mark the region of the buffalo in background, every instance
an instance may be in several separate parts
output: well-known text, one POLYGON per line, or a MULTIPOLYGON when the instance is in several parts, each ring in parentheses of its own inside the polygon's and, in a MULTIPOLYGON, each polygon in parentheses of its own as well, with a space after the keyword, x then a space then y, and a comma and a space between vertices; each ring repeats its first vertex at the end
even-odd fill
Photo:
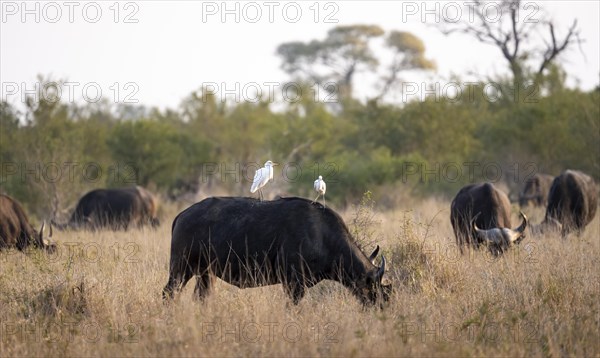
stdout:
POLYGON ((460 190, 452 202, 450 218, 455 235, 457 244, 462 254, 465 246, 477 249, 482 245, 488 246, 490 251, 495 255, 501 254, 513 244, 518 243, 525 238, 525 230, 527 226, 527 217, 521 212, 522 222, 518 228, 511 229, 511 206, 507 195, 490 183, 469 184, 460 190))
POLYGON ((131 227, 141 227, 147 225, 154 227, 159 226, 159 221, 157 217, 158 201, 152 193, 140 186, 111 189, 99 189, 93 190, 84 195, 79 201, 68 223, 66 224, 55 224, 59 229, 70 228, 77 229, 81 228, 92 229, 109 228, 114 230, 127 229, 131 227))
POLYGON ((523 208, 529 205, 538 206, 547 206, 548 194, 554 178, 553 176, 546 174, 538 173, 525 181, 522 191, 519 194, 519 206, 523 208))
MULTIPOLYGON (((22 206, 19 202, 7 195, 0 194, 0 250, 7 248, 16 248, 21 251, 25 250, 28 247, 33 247, 43 249, 50 253, 56 251, 56 245, 45 239, 43 235, 45 223, 42 224, 39 232, 36 232, 30 223, 28 218, 22 206)), ((50 226, 50 239, 52 236, 52 226, 50 226)))
POLYGON ((368 258, 360 249, 340 216, 331 209, 303 198, 291 197, 268 201, 239 197, 211 197, 193 205, 179 214, 173 221, 169 278, 163 292, 163 298, 171 298, 175 291, 179 291, 193 276, 198 276, 194 293, 197 298, 203 298, 209 293, 215 277, 241 288, 254 287, 282 283, 287 294, 296 305, 304 296, 306 287, 310 287, 322 280, 335 280, 346 286, 364 305, 388 300, 392 285, 381 284, 386 262, 382 255, 380 267, 373 264, 380 248, 378 246, 368 258))
POLYGON ((548 203, 544 222, 555 221, 561 224, 560 225, 563 237, 574 231, 580 235, 586 226, 592 221, 595 216, 598 204, 598 187, 592 178, 586 174, 582 172, 574 170, 565 170, 558 176, 553 181, 549 192, 548 203))

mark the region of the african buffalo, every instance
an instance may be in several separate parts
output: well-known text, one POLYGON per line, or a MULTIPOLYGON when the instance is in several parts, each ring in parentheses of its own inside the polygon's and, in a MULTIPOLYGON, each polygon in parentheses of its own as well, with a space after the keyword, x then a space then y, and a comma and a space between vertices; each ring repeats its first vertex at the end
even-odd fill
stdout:
POLYGON ((544 220, 539 224, 533 224, 529 226, 532 234, 535 236, 543 235, 554 232, 562 232, 562 225, 559 221, 554 218, 547 216, 545 216, 544 220))
POLYGON ((96 229, 107 227, 116 230, 122 229, 126 230, 132 226, 141 227, 148 224, 154 227, 159 226, 159 221, 157 217, 157 201, 153 194, 144 188, 139 186, 134 187, 111 189, 99 189, 93 190, 84 195, 79 201, 76 208, 67 224, 55 224, 58 228, 63 229, 67 227, 75 229, 79 228, 96 229))
MULTIPOLYGON (((16 248, 22 251, 30 246, 38 248, 42 248, 51 253, 56 250, 56 244, 48 242, 43 236, 45 223, 42 224, 39 232, 36 232, 30 223, 27 216, 19 202, 7 195, 0 194, 0 250, 7 248, 16 248)), ((52 226, 50 226, 50 239, 52 236, 52 226)))
POLYGON ((545 221, 553 219, 561 223, 562 233, 563 237, 574 230, 579 236, 584 229, 593 219, 596 213, 598 202, 598 188, 592 178, 582 172, 573 170, 565 170, 560 175, 555 178, 549 191, 548 204, 545 217, 545 221))
POLYGON ((548 197, 548 193, 554 178, 553 176, 547 174, 537 173, 525 181, 523 189, 519 194, 519 203, 520 207, 525 207, 531 204, 534 206, 546 206, 548 197))
POLYGON ((392 285, 381 284, 386 262, 383 256, 379 267, 374 264, 379 247, 368 257, 360 250, 340 216, 332 210, 309 200, 295 197, 281 198, 271 201, 262 201, 253 198, 233 197, 211 197, 193 205, 182 212, 173 220, 169 279, 163 291, 163 299, 173 298, 174 291, 180 291, 194 274, 198 276, 194 295, 201 300, 208 295, 215 277, 241 288, 247 288, 282 283, 287 293, 296 305, 305 294, 305 289, 325 279, 334 280, 343 284, 366 305, 388 301, 392 285))
POLYGON ((518 228, 512 230, 510 216, 511 208, 509 200, 506 194, 496 188, 491 183, 469 184, 460 190, 452 202, 450 218, 458 246, 463 254, 463 246, 471 246, 478 249, 480 245, 487 245, 491 253, 498 256, 514 243, 518 243, 525 238, 525 231, 527 224, 527 217, 521 212, 522 222, 518 228))

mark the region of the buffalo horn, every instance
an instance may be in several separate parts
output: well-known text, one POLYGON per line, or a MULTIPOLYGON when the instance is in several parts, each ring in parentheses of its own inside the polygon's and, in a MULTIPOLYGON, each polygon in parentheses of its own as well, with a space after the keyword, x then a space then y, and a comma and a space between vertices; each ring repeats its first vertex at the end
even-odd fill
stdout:
POLYGON ((379 249, 379 245, 377 245, 373 252, 371 254, 369 258, 369 261, 371 261, 371 263, 375 264, 375 259, 378 254, 380 247, 379 249))
POLYGON ((385 271, 386 260, 384 256, 382 254, 382 261, 381 265, 378 270, 377 273, 377 277, 380 282, 382 278, 385 271))
POLYGON ((522 218, 522 222, 520 226, 516 229, 514 230, 520 233, 523 233, 525 230, 527 226, 528 222, 528 220, 525 214, 521 211, 520 210, 520 214, 522 218))
POLYGON ((475 230, 476 233, 479 234, 481 230, 478 228, 475 222, 477 218, 480 214, 480 212, 478 213, 474 216, 472 220, 472 224, 473 230, 475 230))
MULTIPOLYGON (((42 248, 43 247, 47 246, 48 242, 44 237, 45 221, 46 220, 44 220, 40 228, 38 236, 39 244, 42 248)), ((52 236, 52 229, 50 224, 50 236, 52 236)))
POLYGON ((39 231, 39 233, 40 241, 43 237, 43 233, 45 226, 45 222, 44 220, 39 231))

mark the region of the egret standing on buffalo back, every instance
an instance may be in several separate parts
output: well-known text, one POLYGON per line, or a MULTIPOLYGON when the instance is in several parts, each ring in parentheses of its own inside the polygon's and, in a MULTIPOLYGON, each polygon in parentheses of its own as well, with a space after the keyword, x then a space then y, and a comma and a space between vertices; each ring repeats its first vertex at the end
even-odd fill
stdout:
POLYGON ((318 194, 313 203, 317 201, 319 197, 319 196, 323 195, 324 204, 325 206, 325 200, 326 184, 324 180, 323 181, 322 176, 319 176, 317 180, 314 181, 314 189, 318 194))
POLYGON ((263 196, 261 188, 265 186, 269 181, 273 179, 274 173, 273 166, 279 163, 274 163, 270 160, 268 160, 263 168, 258 169, 255 173, 250 191, 254 194, 258 189, 260 200, 263 201, 263 196))

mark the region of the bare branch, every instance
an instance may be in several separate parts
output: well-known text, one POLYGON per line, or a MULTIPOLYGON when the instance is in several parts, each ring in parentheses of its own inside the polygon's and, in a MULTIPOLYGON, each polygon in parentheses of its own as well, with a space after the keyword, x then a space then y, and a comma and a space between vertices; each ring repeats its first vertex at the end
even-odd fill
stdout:
POLYGON ((520 81, 524 75, 535 75, 540 76, 543 72, 557 57, 561 53, 575 43, 582 44, 577 27, 577 20, 575 20, 564 37, 558 36, 554 24, 550 21, 545 22, 533 21, 519 21, 519 11, 523 9, 521 0, 504 0, 500 2, 502 13, 499 21, 490 21, 486 12, 487 1, 475 0, 469 8, 474 17, 468 20, 464 19, 458 23, 453 23, 446 21, 436 26, 446 35, 457 33, 462 33, 472 36, 482 43, 492 45, 499 49, 509 65, 515 81, 520 81), (533 38, 538 28, 546 28, 544 24, 548 25, 546 36, 542 36, 540 40, 545 45, 540 49, 528 41, 533 38), (531 61, 539 61, 537 64, 531 61))
POLYGON ((579 32, 576 30, 577 26, 577 20, 575 19, 569 30, 562 43, 558 44, 554 28, 554 24, 551 22, 549 22, 549 30, 551 37, 551 46, 547 46, 547 48, 543 56, 542 62, 537 72, 537 76, 541 76, 543 72, 552 61, 572 43, 572 38, 575 37, 576 38, 575 42, 580 42, 579 36, 579 32))
MULTIPOLYGON (((514 60, 518 54, 519 47, 520 41, 520 37, 517 26, 517 13, 519 10, 518 8, 512 7, 511 10, 512 29, 513 33, 514 48, 513 50, 512 57, 514 60)), ((507 40, 508 42, 508 37, 507 40)))

